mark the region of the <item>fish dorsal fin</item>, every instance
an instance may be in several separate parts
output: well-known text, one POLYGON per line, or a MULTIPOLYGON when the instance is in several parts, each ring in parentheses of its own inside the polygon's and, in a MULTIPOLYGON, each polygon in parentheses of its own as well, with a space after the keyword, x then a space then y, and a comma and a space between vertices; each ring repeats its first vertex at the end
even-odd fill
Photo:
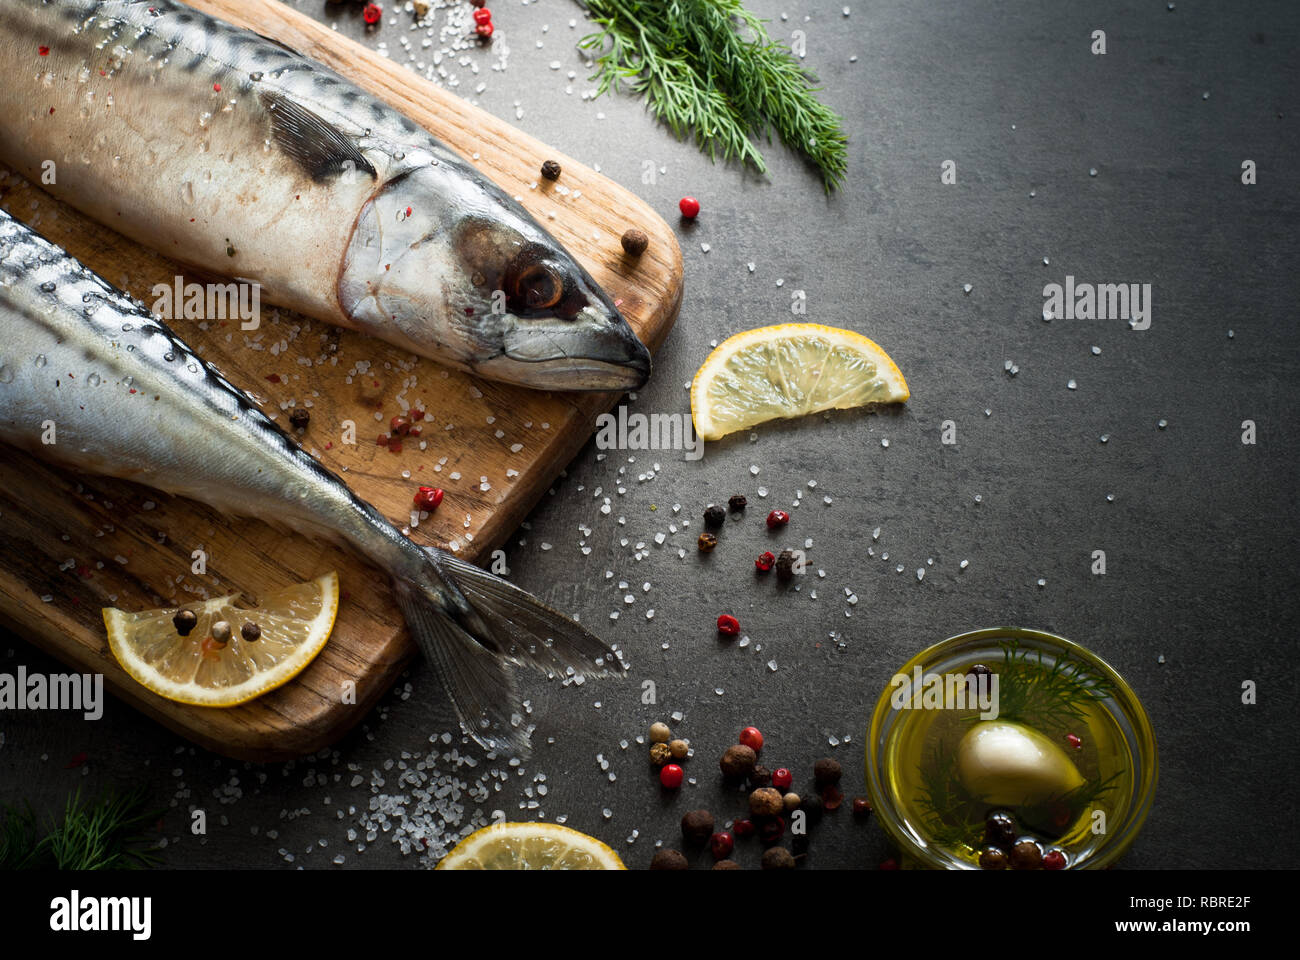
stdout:
POLYGON ((377 178, 377 171, 363 155, 355 142, 333 125, 302 105, 278 93, 267 92, 260 95, 271 119, 274 139, 279 147, 315 180, 319 181, 348 170, 377 178))

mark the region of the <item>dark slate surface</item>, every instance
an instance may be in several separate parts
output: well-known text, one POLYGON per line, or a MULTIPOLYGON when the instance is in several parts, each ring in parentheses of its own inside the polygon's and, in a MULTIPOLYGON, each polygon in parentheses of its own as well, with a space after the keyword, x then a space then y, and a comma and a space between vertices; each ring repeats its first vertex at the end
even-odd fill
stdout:
MULTIPOLYGON (((659 838, 677 845, 679 815, 701 805, 729 820, 744 802, 719 786, 715 759, 747 722, 766 731, 765 763, 791 765, 801 786, 822 754, 840 758, 849 795, 860 791, 864 726, 873 701, 893 670, 919 648, 969 628, 1013 623, 1055 631, 1092 647, 1121 671, 1143 699, 1159 737, 1161 774, 1154 811, 1126 867, 1284 866, 1294 862, 1295 712, 1296 321, 1297 10, 1292 3, 1125 3, 923 4, 894 0, 855 4, 753 1, 781 38, 806 30, 808 58, 852 136, 852 170, 845 192, 830 199, 797 160, 772 147, 768 180, 713 165, 654 125, 633 99, 584 102, 577 4, 551 0, 495 10, 499 39, 512 47, 506 72, 484 71, 483 105, 532 132, 631 187, 672 220, 683 193, 702 199, 699 223, 681 231, 688 285, 680 320, 633 412, 687 413, 687 383, 715 340, 748 327, 791 320, 791 291, 806 290, 809 320, 854 328, 878 340, 905 370, 914 396, 904 410, 776 424, 711 445, 699 463, 674 452, 583 452, 508 547, 513 579, 571 610, 629 653, 635 682, 570 688, 529 680, 540 745, 523 778, 488 804, 519 818, 518 795, 537 770, 548 776, 543 811, 608 840, 633 865, 646 865, 659 838), (1042 320, 1043 286, 1069 275, 1081 281, 1151 283, 1152 325, 1135 332, 1122 320, 1042 320), (673 711, 698 752, 681 795, 662 795, 633 738, 673 711), (809 537, 812 576, 797 593, 754 579, 752 557, 775 542, 798 546, 809 537), (692 549, 704 505, 742 491, 753 506, 706 559, 692 549), (725 610, 738 615, 751 646, 718 642, 712 623, 725 610), (805 494, 784 536, 768 536, 761 517, 805 494), (677 503, 692 525, 655 546, 677 503), (1258 705, 1240 704, 1242 681, 1258 683, 1258 705), (1090 54, 1092 30, 1106 30, 1107 55, 1090 54), (942 161, 956 161, 957 185, 940 184, 942 161), (1258 185, 1241 184, 1242 161, 1256 161, 1258 185), (1095 549, 1107 552, 1106 576, 1089 573, 1095 549), (642 681, 656 683, 659 705, 641 704, 642 681), (941 422, 952 419, 958 443, 940 443, 941 422), (1243 420, 1256 422, 1258 443, 1241 443, 1243 420), (614 501, 610 516, 600 515, 596 486, 614 501), (667 170, 642 184, 644 162, 667 170)), ((395 696, 329 758, 252 769, 194 749, 117 702, 94 724, 61 713, 0 715, 0 799, 53 809, 71 788, 145 782, 167 815, 168 860, 177 866, 281 866, 280 846, 320 868, 342 849, 350 866, 414 865, 383 839, 358 858, 335 811, 367 804, 368 786, 349 787, 354 763, 365 775, 451 726, 435 680, 417 665, 406 701, 395 696), (189 838, 183 809, 193 803, 209 809, 209 836, 189 838), (215 792, 235 776, 244 797, 224 806, 215 792), (342 782, 303 786, 313 770, 342 782)), ((872 867, 891 853, 879 828, 854 824, 844 808, 814 834, 810 867, 872 867)), ((5 639, 3 670, 59 668, 18 638, 5 639)), ((397 13, 375 34, 400 61, 408 17, 397 13)), ((306 0, 300 7, 360 37, 360 19, 306 0)))

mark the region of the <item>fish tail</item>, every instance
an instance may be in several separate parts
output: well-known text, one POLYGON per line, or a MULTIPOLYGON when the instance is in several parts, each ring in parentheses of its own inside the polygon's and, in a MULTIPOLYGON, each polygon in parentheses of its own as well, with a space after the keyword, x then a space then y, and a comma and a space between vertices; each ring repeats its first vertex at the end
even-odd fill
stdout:
POLYGON ((467 733, 487 749, 500 749, 513 755, 527 755, 530 745, 514 668, 526 666, 550 675, 593 677, 623 674, 625 667, 617 653, 568 616, 557 611, 512 583, 443 551, 425 549, 427 563, 417 576, 395 580, 396 598, 408 628, 418 647, 438 674, 467 733))

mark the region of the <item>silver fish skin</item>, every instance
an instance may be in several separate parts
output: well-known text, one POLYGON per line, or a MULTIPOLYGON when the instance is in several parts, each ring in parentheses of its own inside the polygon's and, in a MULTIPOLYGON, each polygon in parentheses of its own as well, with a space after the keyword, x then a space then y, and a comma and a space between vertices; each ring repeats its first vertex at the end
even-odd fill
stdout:
POLYGON ((476 375, 544 390, 619 390, 640 387, 650 375, 650 354, 594 279, 516 201, 413 121, 322 65, 253 32, 232 26, 172 0, 2 0, 0 9, 0 159, 93 219, 210 275, 258 282, 265 299, 309 316, 367 333, 476 375))
POLYGON ((78 471, 117 477, 203 502, 231 515, 260 517, 299 531, 340 541, 392 577, 396 599, 412 636, 440 676, 464 726, 482 744, 520 754, 528 749, 527 731, 519 726, 523 711, 511 668, 525 666, 564 676, 571 670, 590 677, 622 672, 620 658, 581 626, 514 585, 440 549, 418 547, 304 450, 248 397, 198 356, 159 318, 26 226, 0 210, 0 441, 78 471), (55 443, 42 442, 51 421, 55 443))

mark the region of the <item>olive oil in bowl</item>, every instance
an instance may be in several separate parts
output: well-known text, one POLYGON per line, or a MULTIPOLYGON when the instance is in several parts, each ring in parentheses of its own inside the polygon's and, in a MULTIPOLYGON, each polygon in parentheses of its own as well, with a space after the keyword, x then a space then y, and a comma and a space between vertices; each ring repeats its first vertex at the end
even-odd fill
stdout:
POLYGON ((1035 631, 1005 628, 962 635, 924 651, 901 669, 876 706, 868 738, 867 785, 882 824, 911 859, 923 865, 961 869, 1098 867, 1109 863, 1127 849, 1151 806, 1157 767, 1155 740, 1142 707, 1119 675, 1095 655, 1059 637, 1035 631))

